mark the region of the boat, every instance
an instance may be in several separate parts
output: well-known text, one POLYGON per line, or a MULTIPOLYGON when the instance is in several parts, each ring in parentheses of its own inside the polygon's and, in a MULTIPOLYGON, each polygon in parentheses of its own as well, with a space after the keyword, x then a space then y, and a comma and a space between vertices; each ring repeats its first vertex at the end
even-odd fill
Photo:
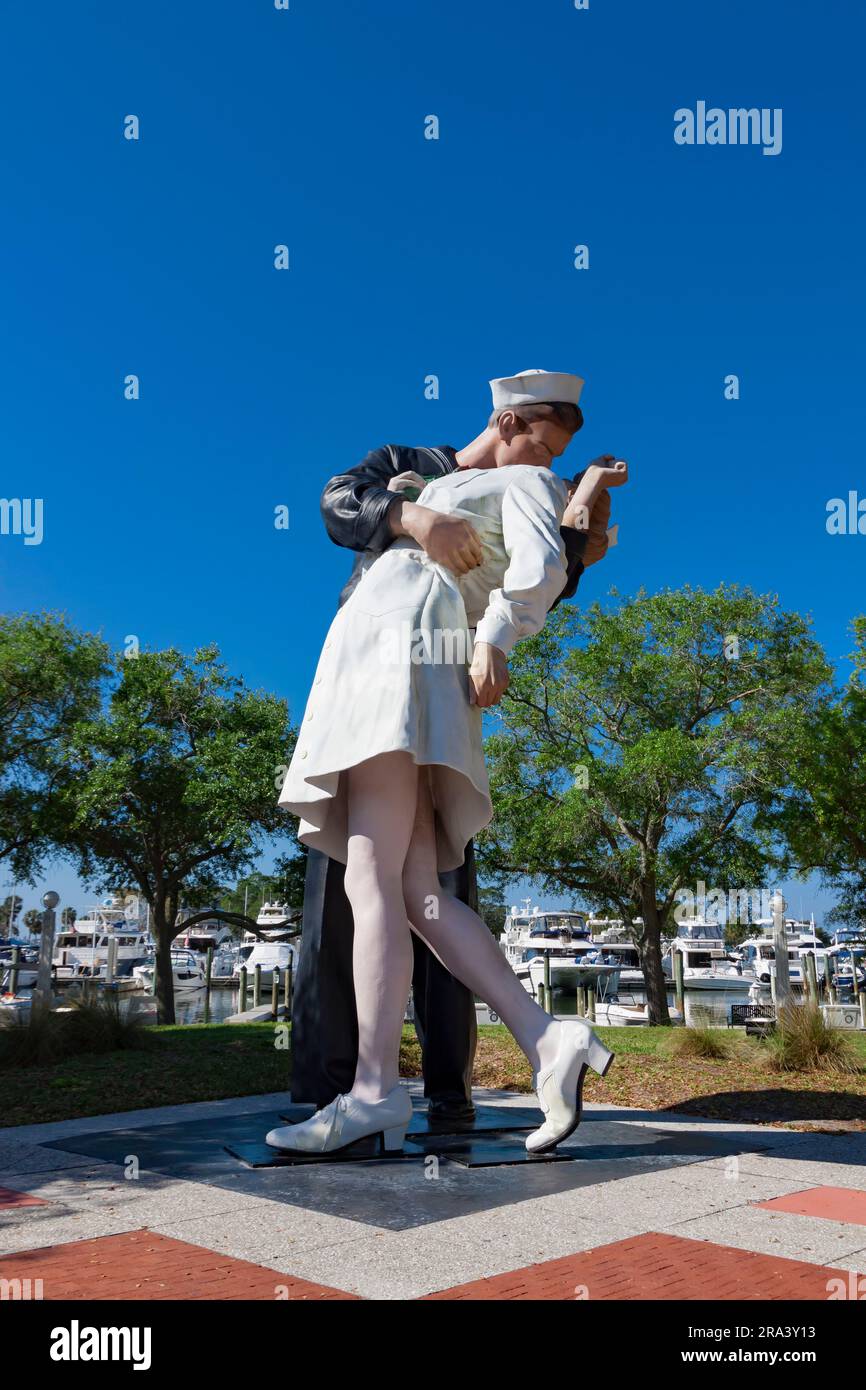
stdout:
MULTIPOLYGON (((233 978, 239 980, 242 967, 246 966, 248 982, 252 982, 257 966, 261 967, 261 984, 272 983, 274 971, 278 968, 281 979, 289 967, 295 970, 297 966, 298 948, 295 943, 288 941, 256 941, 247 955, 239 955, 232 972, 233 978)), ((245 942, 239 950, 244 950, 245 942)))
POLYGON ((857 988, 866 988, 866 936, 858 930, 849 928, 840 928, 833 933, 833 945, 826 949, 826 957, 833 963, 828 967, 832 970, 833 982, 837 987, 852 989, 856 972, 857 988))
POLYGON ((297 935, 299 911, 279 902, 264 902, 261 907, 255 923, 259 929, 258 938, 268 940, 286 940, 289 934, 297 935))
POLYGON ((702 918, 694 918, 678 923, 677 935, 671 940, 661 963, 667 980, 674 981, 674 961, 677 954, 682 957, 684 990, 721 990, 748 993, 751 981, 746 975, 744 964, 731 958, 725 946, 723 923, 709 922, 702 918))
POLYGON ((512 968, 527 989, 536 995, 544 981, 547 967, 552 988, 594 987, 599 993, 614 993, 618 987, 620 967, 617 962, 605 960, 603 951, 591 938, 585 914, 573 911, 542 911, 537 907, 530 911, 528 899, 522 911, 513 905, 498 942, 512 968))
MULTIPOLYGON (((617 998, 610 1001, 602 1001, 596 1004, 596 1022, 612 1026, 649 1026, 649 1006, 647 1002, 626 1002, 617 998)), ((684 1021, 683 1014, 674 1004, 668 1003, 668 1014, 671 1024, 682 1025, 684 1021)))
MULTIPOLYGON (((171 952, 172 975, 175 993, 189 992, 205 988, 207 982, 205 962, 199 952, 181 948, 172 947, 171 952)), ((155 962, 152 958, 148 963, 135 966, 132 975, 147 992, 153 990, 155 962)))
POLYGON ((213 954, 211 979, 225 981, 233 978, 235 967, 241 959, 241 947, 233 941, 225 941, 216 948, 213 954))
POLYGON ((73 924, 60 930, 55 936, 52 963, 54 978, 58 984, 86 978, 105 978, 107 974, 109 942, 116 942, 115 977, 131 976, 135 966, 144 962, 153 944, 150 934, 142 921, 137 898, 130 901, 116 895, 104 903, 91 907, 73 924))
POLYGON ((33 999, 32 994, 8 993, 0 994, 0 1017, 17 1019, 21 1020, 29 1018, 33 999))
POLYGON ((216 918, 198 922, 186 931, 183 926, 184 922, 201 911, 210 909, 187 909, 178 912, 174 925, 180 929, 172 942, 172 948, 193 950, 204 955, 211 948, 215 950, 227 942, 231 943, 233 939, 232 927, 216 918))
MULTIPOLYGON (((775 974, 775 943, 773 918, 757 918, 754 924, 760 931, 738 944, 739 965, 744 979, 768 989, 775 974)), ((817 980, 822 980, 825 974, 828 949, 815 934, 814 922, 806 923, 786 918, 785 929, 788 952, 789 979, 793 988, 801 989, 805 987, 806 971, 804 956, 814 955, 817 980)))
POLYGON ((606 962, 620 965, 620 987, 644 987, 645 979, 637 945, 622 921, 615 919, 591 919, 587 921, 593 943, 601 948, 606 962))
POLYGON ((0 989, 10 986, 12 981, 13 952, 18 949, 17 989, 30 988, 36 984, 38 969, 39 950, 17 938, 7 939, 0 944, 0 989))

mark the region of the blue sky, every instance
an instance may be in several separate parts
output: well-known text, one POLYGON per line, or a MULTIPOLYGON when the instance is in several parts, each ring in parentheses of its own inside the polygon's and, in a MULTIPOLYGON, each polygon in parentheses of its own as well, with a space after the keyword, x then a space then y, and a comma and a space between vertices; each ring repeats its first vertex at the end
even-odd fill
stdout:
MULTIPOLYGON (((230 667, 250 683, 286 695, 297 716, 350 558, 326 540, 317 509, 322 483, 382 442, 465 444, 482 427, 489 407, 488 378, 536 366, 584 375, 586 425, 563 462, 572 470, 604 450, 630 459, 633 483, 615 499, 621 546, 582 582, 581 596, 729 580, 780 593, 784 605, 808 613, 833 660, 851 649, 846 624, 866 606, 866 536, 826 534, 827 500, 866 488, 863 454, 863 11, 848 1, 732 0, 720 7, 679 0, 594 0, 581 12, 568 0, 437 0, 295 0, 281 12, 269 0, 67 4, 53 1, 6 10, 0 108, 3 127, 3 496, 44 498, 43 544, 0 536, 3 609, 58 609, 118 646, 132 633, 148 646, 219 644, 230 667), (783 151, 772 158, 755 146, 677 146, 673 112, 697 104, 783 109, 783 151), (126 374, 140 376, 140 400, 123 399, 126 374), (140 140, 123 139, 124 116, 140 117, 140 140), (574 245, 589 245, 589 270, 573 269, 574 245), (273 269, 276 244, 289 245, 290 270, 273 269), (740 400, 724 399, 724 377, 739 376, 740 400), (440 140, 424 140, 425 116, 439 117, 440 140), (273 529, 278 504, 290 508, 289 531, 273 529), (424 399, 427 375, 440 377, 440 400, 424 399)), ((52 876, 68 901, 82 896, 64 869, 52 876)))

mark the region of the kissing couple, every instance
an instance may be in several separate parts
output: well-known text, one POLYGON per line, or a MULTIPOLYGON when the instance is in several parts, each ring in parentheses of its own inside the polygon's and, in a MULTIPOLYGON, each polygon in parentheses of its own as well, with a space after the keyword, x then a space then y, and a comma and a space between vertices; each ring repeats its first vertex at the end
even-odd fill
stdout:
POLYGON ((400 1151, 412 1113, 410 1094, 399 1080, 399 1048, 413 971, 413 936, 420 938, 447 971, 500 1015, 531 1065, 542 1122, 525 1140, 533 1154, 551 1150, 578 1127, 586 1067, 604 1076, 614 1057, 584 1020, 557 1021, 538 1005, 515 975, 485 922, 464 902, 443 888, 440 877, 463 866, 471 838, 493 818, 482 743, 482 711, 498 703, 508 686, 508 656, 515 643, 542 630, 549 610, 574 592, 581 569, 605 555, 611 490, 628 481, 627 465, 608 454, 592 463, 569 484, 552 467, 583 423, 579 402, 583 381, 574 375, 533 370, 492 381, 493 411, 484 430, 462 450, 387 447, 326 488, 322 503, 327 522, 330 489, 339 498, 341 543, 349 545, 362 508, 368 537, 323 647, 279 803, 300 820, 298 839, 345 867, 344 882, 354 924, 351 963, 357 1021, 357 1060, 351 1085, 305 1121, 270 1131, 267 1143, 285 1152, 328 1153, 377 1134, 383 1151, 400 1151), (394 660, 390 635, 408 630, 447 658, 433 661, 394 660), (442 634, 465 634, 465 642, 441 642, 442 634))

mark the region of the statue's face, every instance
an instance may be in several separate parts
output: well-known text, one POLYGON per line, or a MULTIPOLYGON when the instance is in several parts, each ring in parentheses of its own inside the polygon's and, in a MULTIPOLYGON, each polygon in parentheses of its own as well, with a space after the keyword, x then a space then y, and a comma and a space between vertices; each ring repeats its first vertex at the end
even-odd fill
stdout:
POLYGON ((526 422, 510 411, 503 414, 498 421, 500 440, 497 450, 497 466, 520 464, 548 468, 552 467, 553 460, 564 453, 572 439, 572 434, 556 420, 543 419, 526 422))

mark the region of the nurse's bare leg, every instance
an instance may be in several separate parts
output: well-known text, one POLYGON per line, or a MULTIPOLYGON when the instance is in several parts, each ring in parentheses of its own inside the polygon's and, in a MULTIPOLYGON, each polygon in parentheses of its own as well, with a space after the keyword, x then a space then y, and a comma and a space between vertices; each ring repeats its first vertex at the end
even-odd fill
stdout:
POLYGON ((516 976, 486 924, 469 907, 442 890, 438 880, 434 812, 425 768, 419 768, 418 794, 413 835, 403 870, 403 897, 413 930, 428 944, 446 968, 500 1015, 536 1072, 552 1063, 558 1046, 559 1024, 534 1001, 516 976))
POLYGON ((358 1024, 358 1062, 351 1094, 361 1101, 380 1101, 398 1084, 400 1041, 413 970, 413 949, 403 896, 402 871, 411 838, 417 800, 418 769, 409 753, 393 752, 370 759, 347 772, 348 844, 345 890, 352 907, 354 920, 353 965, 358 1024))

